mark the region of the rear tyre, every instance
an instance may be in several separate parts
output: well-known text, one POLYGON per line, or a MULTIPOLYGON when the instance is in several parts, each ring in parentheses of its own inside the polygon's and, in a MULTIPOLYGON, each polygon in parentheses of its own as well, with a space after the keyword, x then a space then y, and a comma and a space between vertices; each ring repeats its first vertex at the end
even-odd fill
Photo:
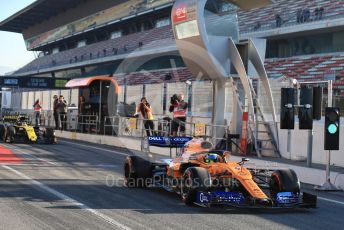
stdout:
POLYGON ((184 203, 189 206, 193 205, 196 200, 196 195, 198 191, 207 191, 211 186, 211 176, 208 170, 204 168, 198 167, 191 167, 187 169, 186 169, 184 173, 183 180, 181 184, 181 196, 184 203))
POLYGON ((130 156, 126 158, 124 165, 124 176, 125 180, 124 182, 125 186, 132 188, 140 188, 145 187, 149 184, 147 180, 152 177, 152 172, 151 163, 148 161, 140 157, 134 156, 130 156))
POLYGON ((5 126, 2 124, 0 124, 0 139, 4 139, 3 138, 5 131, 5 126))
POLYGON ((300 193, 300 183, 295 171, 294 171, 290 169, 286 169, 282 170, 277 170, 272 173, 270 181, 270 193, 272 198, 276 198, 277 193, 282 192, 290 192, 298 194, 300 193))
POLYGON ((47 142, 45 143, 52 144, 56 144, 57 142, 54 129, 50 128, 46 128, 44 131, 43 135, 44 139, 47 142))

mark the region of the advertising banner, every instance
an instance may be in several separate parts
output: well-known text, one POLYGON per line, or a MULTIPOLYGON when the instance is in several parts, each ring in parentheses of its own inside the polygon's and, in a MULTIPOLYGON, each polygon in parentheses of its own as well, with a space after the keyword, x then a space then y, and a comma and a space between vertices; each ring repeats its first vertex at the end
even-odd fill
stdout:
POLYGON ((150 146, 165 147, 169 147, 180 148, 184 146, 185 144, 191 140, 192 140, 192 137, 173 137, 155 136, 152 136, 148 137, 148 142, 150 146))

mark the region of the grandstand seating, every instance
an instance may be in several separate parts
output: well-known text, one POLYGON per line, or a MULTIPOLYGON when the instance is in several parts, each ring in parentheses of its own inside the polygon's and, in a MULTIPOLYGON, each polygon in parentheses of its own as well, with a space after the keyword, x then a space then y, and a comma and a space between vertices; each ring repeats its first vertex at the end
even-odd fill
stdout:
POLYGON ((267 59, 265 62, 267 72, 270 77, 274 78, 278 78, 284 76, 291 78, 295 78, 300 81, 319 80, 323 80, 327 74, 335 74, 336 78, 336 82, 334 83, 334 87, 340 86, 344 85, 344 54, 316 56, 297 57, 281 59, 267 59))
MULTIPOLYGON (((335 73, 336 77, 335 87, 344 85, 344 54, 340 55, 331 55, 312 57, 303 57, 283 59, 267 59, 265 63, 268 75, 272 78, 279 78, 283 76, 291 78, 295 78, 300 81, 319 80, 324 80, 325 75, 335 73)), ((129 74, 116 76, 119 84, 124 84, 124 77, 125 77, 128 85, 134 85, 152 83, 150 84, 173 81, 178 81, 195 80, 190 71, 186 68, 180 68, 173 70, 160 70, 148 72, 146 71, 136 72, 129 74), (171 76, 171 80, 165 80, 167 74, 171 76)))
MULTIPOLYGON (((136 33, 117 38, 95 43, 82 47, 64 51, 38 58, 17 71, 16 74, 24 73, 30 71, 37 71, 46 68, 78 63, 95 59, 130 53, 139 50, 149 50, 168 45, 175 44, 173 40, 173 33, 170 25, 136 33)), ((344 90, 344 54, 334 54, 332 55, 306 56, 280 59, 267 59, 265 64, 269 77, 276 78, 283 76, 299 79, 301 81, 320 79, 322 80, 326 74, 335 73, 337 79, 334 85, 335 87, 342 86, 344 90)), ((293 25, 297 23, 296 15, 298 10, 302 8, 309 8, 312 14, 310 19, 314 19, 314 10, 318 7, 324 7, 323 19, 339 17, 344 14, 344 5, 341 0, 333 0, 329 1, 325 0, 309 1, 303 7, 298 0, 278 0, 273 5, 257 10, 246 12, 239 10, 239 23, 241 32, 245 32, 252 31, 258 21, 261 25, 261 29, 276 28, 275 13, 280 14, 285 25, 293 25)), ((163 81, 167 74, 171 75, 173 80, 179 79, 183 81, 191 78, 191 74, 186 68, 182 68, 175 71, 163 70, 150 72, 148 78, 146 72, 139 72, 133 73, 128 76, 129 81, 128 84, 154 83, 163 81)), ((150 1, 151 5, 158 4, 154 1, 150 1)), ((118 76, 120 82, 122 76, 118 76)), ((168 2, 172 0, 164 0, 168 2)))
POLYGON ((117 81, 120 85, 124 85, 124 79, 126 79, 126 84, 131 85, 149 84, 153 84, 167 82, 184 82, 188 80, 193 80, 193 76, 191 72, 186 68, 179 68, 171 70, 169 69, 152 71, 148 72, 147 71, 135 72, 128 74, 123 75, 123 74, 115 76, 117 81), (165 77, 169 75, 168 79, 165 77))
POLYGON ((264 30, 276 28, 276 24, 275 15, 277 14, 281 16, 282 22, 282 26, 294 25, 297 24, 297 11, 301 9, 309 9, 311 14, 310 17, 310 21, 315 21, 315 9, 321 7, 325 10, 322 15, 322 19, 327 19, 334 18, 343 17, 344 13, 344 7, 343 0, 328 0, 306 1, 306 4, 300 5, 300 0, 277 0, 272 5, 262 8, 254 10, 249 11, 245 11, 239 10, 238 14, 240 29, 240 33, 245 33, 252 32, 256 30, 264 30), (256 26, 259 21, 259 27, 256 26))
POLYGON ((30 71, 39 70, 52 67, 75 63, 88 60, 129 53, 139 49, 145 49, 156 48, 160 45, 166 44, 165 40, 169 41, 167 43, 172 44, 171 40, 173 37, 171 26, 166 26, 159 28, 154 28, 150 30, 132 34, 125 36, 96 43, 91 44, 80 48, 76 48, 45 56, 36 59, 14 73, 18 74, 30 71))

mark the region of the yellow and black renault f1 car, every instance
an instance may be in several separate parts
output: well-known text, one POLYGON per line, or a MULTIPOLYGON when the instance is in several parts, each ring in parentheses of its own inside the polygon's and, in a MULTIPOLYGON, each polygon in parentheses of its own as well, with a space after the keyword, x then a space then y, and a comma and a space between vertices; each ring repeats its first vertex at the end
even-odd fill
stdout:
POLYGON ((9 143, 36 143, 49 144, 53 144, 57 143, 57 139, 55 135, 54 129, 50 128, 44 128, 31 126, 28 122, 28 117, 24 115, 17 115, 13 116, 3 116, 3 122, 0 126, 0 137, 4 142, 9 143))
POLYGON ((241 162, 230 161, 230 152, 212 150, 211 143, 201 140, 192 140, 186 143, 181 155, 173 159, 167 159, 163 160, 146 157, 136 156, 129 156, 124 163, 124 170, 125 184, 129 187, 139 187, 154 186, 160 187, 168 191, 179 194, 186 205, 198 205, 203 207, 220 206, 224 206, 270 208, 316 208, 317 196, 307 193, 301 193, 300 188, 300 183, 296 174, 292 169, 255 169, 246 167, 248 159, 243 158, 241 162))

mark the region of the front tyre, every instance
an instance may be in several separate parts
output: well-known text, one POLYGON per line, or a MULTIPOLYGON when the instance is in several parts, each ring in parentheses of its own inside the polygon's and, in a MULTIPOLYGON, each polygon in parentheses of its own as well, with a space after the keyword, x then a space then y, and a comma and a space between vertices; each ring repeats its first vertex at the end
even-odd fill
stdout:
POLYGON ((295 194, 299 194, 300 192, 300 183, 295 171, 294 171, 290 169, 285 169, 281 170, 277 170, 272 173, 270 180, 270 194, 272 198, 276 198, 278 192, 291 192, 295 194))
POLYGON ((196 196, 198 191, 204 191, 208 190, 211 186, 211 177, 209 172, 207 169, 199 167, 189 167, 184 173, 183 180, 181 186, 181 196, 184 203, 189 206, 193 205, 196 200, 196 196))

